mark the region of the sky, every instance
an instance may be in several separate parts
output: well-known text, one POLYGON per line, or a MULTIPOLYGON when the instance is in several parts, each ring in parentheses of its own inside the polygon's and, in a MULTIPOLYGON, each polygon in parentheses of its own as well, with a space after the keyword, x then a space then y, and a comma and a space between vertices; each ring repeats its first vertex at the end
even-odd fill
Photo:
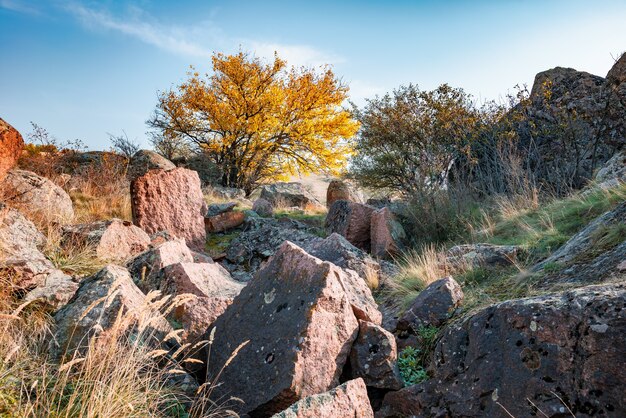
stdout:
POLYGON ((517 84, 531 86, 536 73, 556 66, 569 67, 604 76, 620 53, 626 50, 626 1, 530 0, 507 0, 317 1, 127 0, 80 1, 76 0, 0 0, 0 116, 15 127, 28 139, 33 121, 61 141, 79 139, 93 150, 110 148, 108 134, 125 134, 148 148, 147 121, 156 107, 158 92, 172 88, 184 80, 191 64, 203 73, 210 72, 210 58, 213 52, 235 53, 241 49, 269 59, 275 51, 291 65, 317 66, 330 63, 335 74, 350 86, 350 99, 357 104, 411 82, 428 91, 443 83, 464 89, 478 101, 499 100, 517 84))

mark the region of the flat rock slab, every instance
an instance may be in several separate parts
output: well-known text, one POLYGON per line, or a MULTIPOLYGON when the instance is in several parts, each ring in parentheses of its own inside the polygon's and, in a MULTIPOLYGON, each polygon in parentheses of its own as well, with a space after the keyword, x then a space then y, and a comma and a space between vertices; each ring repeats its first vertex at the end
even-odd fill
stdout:
POLYGON ((309 418, 336 417, 373 418, 374 416, 368 397, 366 387, 362 379, 353 379, 327 392, 307 397, 299 401, 287 409, 273 416, 273 418, 309 418))
POLYGON ((206 238, 204 222, 204 215, 206 207, 197 172, 182 168, 176 168, 169 170, 152 170, 131 182, 131 201, 133 216, 133 222, 149 234, 153 234, 160 231, 167 231, 175 237, 184 239, 189 247, 200 251, 204 249, 206 238))
POLYGON ((243 343, 248 342, 220 375, 219 383, 214 392, 218 398, 234 396, 242 400, 244 405, 234 404, 234 408, 253 417, 267 417, 283 410, 303 397, 326 391, 336 386, 359 328, 341 279, 344 272, 336 266, 313 257, 292 243, 285 242, 267 264, 241 292, 214 324, 216 331, 213 346, 220 349, 212 350, 209 368, 209 378, 216 377, 233 351, 243 343))
POLYGON ((239 294, 244 285, 232 279, 229 273, 220 265, 216 263, 177 263, 165 267, 161 289, 164 294, 170 294, 174 295, 189 294, 206 297, 211 296, 227 297, 231 298, 239 294))

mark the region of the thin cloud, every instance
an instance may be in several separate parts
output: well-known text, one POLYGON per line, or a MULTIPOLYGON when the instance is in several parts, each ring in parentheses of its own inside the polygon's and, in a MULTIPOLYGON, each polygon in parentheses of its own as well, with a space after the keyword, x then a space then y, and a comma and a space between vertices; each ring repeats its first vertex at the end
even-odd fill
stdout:
POLYGON ((21 1, 17 0, 0 0, 0 8, 8 10, 19 13, 34 15, 39 15, 40 11, 30 5, 28 5, 21 1))
POLYGON ((145 43, 166 51, 178 54, 197 57, 209 57, 211 54, 209 49, 187 39, 183 30, 173 27, 166 27, 157 23, 151 22, 147 19, 142 19, 138 17, 127 19, 117 17, 106 11, 91 9, 79 4, 71 3, 64 7, 85 26, 93 28, 99 28, 116 31, 135 38, 145 43))
POLYGON ((249 47, 257 56, 269 58, 273 56, 275 52, 290 65, 296 66, 317 67, 327 64, 333 65, 342 63, 346 61, 343 57, 336 55, 327 53, 307 45, 292 45, 276 43, 268 43, 255 41, 247 42, 245 41, 242 43, 244 47, 249 47))

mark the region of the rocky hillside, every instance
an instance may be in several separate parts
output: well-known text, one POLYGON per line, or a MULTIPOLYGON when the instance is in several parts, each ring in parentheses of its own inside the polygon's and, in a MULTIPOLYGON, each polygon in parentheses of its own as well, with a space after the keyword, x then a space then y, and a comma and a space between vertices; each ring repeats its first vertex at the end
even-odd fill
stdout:
MULTIPOLYGON (((151 151, 141 150, 130 159, 123 178, 98 182, 111 162, 108 158, 86 161, 65 177, 46 178, 17 166, 23 145, 20 134, 0 119, 0 272, 2 280, 0 323, 0 415, 10 417, 72 416, 243 417, 626 417, 626 184, 624 106, 626 98, 626 58, 622 57, 605 79, 562 67, 538 74, 531 96, 530 114, 538 127, 555 123, 554 112, 575 111, 580 138, 594 138, 593 152, 582 154, 576 176, 595 180, 582 190, 568 196, 522 207, 504 199, 456 240, 438 247, 412 248, 409 201, 366 200, 350 181, 330 181, 325 203, 299 182, 264 184, 250 196, 237 189, 204 187, 197 171, 176 165, 151 151), (555 102, 544 101, 548 87, 555 102)), ((534 141, 544 162, 536 175, 550 178, 559 153, 546 136, 534 141)))

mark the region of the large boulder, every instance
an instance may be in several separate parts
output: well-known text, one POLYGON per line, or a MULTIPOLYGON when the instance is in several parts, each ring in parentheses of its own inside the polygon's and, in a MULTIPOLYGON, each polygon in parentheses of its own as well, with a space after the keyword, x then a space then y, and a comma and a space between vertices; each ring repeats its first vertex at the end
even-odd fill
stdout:
POLYGON ((418 295, 398 322, 397 326, 397 330, 416 332, 422 327, 432 326, 439 327, 443 325, 453 314, 462 301, 464 296, 463 292, 459 284, 451 277, 446 277, 432 283, 421 292, 418 295))
POLYGON ((443 416, 481 417, 540 416, 553 418, 568 416, 584 417, 609 416, 613 417, 626 416, 626 370, 623 366, 626 355, 626 346, 623 342, 626 331, 626 285, 622 283, 582 288, 558 294, 508 301, 488 307, 448 328, 436 346, 431 370, 432 378, 423 383, 387 395, 379 417, 413 416, 420 417, 443 416))
POLYGON ((0 117, 0 183, 4 179, 8 171, 12 169, 16 164, 21 154, 24 143, 23 139, 20 133, 10 125, 2 119, 0 117))
POLYGON ((140 228, 127 221, 123 221, 119 219, 112 219, 104 221, 66 226, 63 229, 63 238, 62 243, 65 245, 75 245, 90 246, 94 247, 97 257, 102 260, 108 262, 123 262, 135 255, 148 249, 151 242, 150 236, 140 228))
POLYGON ((363 197, 361 193, 359 193, 353 185, 346 181, 335 179, 330 182, 327 189, 326 202, 327 207, 330 207, 335 201, 339 200, 343 200, 360 203, 363 203, 363 197))
POLYGON ((196 172, 182 168, 177 168, 170 170, 153 170, 131 182, 131 200, 133 216, 133 222, 149 234, 164 230, 179 238, 185 238, 188 247, 202 251, 205 245, 206 237, 204 222, 204 213, 206 213, 206 206, 200 185, 200 181, 196 172))
POLYGON ((56 326, 50 349, 53 358, 70 357, 77 351, 82 352, 89 342, 90 338, 98 336, 109 330, 114 326, 124 328, 114 330, 121 335, 130 332, 137 338, 143 338, 145 344, 156 345, 160 344, 162 339, 171 329, 167 321, 156 312, 152 312, 144 294, 133 282, 128 272, 125 268, 113 265, 108 265, 96 274, 82 281, 78 290, 72 299, 54 315, 56 326), (153 316, 146 328, 136 327, 138 319, 145 319, 153 316), (123 321, 119 319, 122 314, 123 321))
POLYGON ((353 376, 363 378, 367 386, 382 389, 388 389, 397 390, 403 387, 403 383, 396 364, 397 358, 397 349, 394 335, 384 329, 380 326, 369 322, 360 320, 358 337, 354 343, 350 355, 350 363, 353 376))
POLYGON ((10 279, 13 286, 23 289, 29 289, 43 284, 47 276, 56 270, 53 265, 40 250, 46 239, 37 229, 34 224, 15 209, 9 208, 0 203, 0 268, 10 279))
POLYGON ((401 224, 397 221, 394 215, 388 207, 374 211, 371 215, 370 237, 371 241, 371 254, 382 259, 390 258, 399 254, 404 249, 407 236, 405 231, 401 224))
POLYGON ((275 207, 296 207, 304 209, 311 208, 321 208, 323 206, 312 193, 305 188, 302 183, 296 182, 280 182, 262 186, 253 194, 270 202, 275 207))
POLYGON ((307 418, 338 417, 373 418, 374 416, 368 397, 366 387, 362 379, 355 379, 346 382, 330 391, 306 397, 297 402, 287 409, 273 416, 272 418, 307 418))
POLYGON ((128 179, 131 181, 146 174, 151 170, 163 170, 168 171, 177 167, 172 162, 155 152, 150 150, 138 150, 132 157, 129 163, 127 174, 128 179))
POLYGON ((240 412, 259 417, 266 417, 279 412, 304 397, 326 391, 336 386, 358 331, 358 322, 354 315, 342 281, 343 271, 334 265, 311 256, 292 243, 286 242, 268 263, 234 300, 224 313, 215 322, 215 339, 212 345, 220 350, 212 350, 208 375, 211 380, 219 374, 219 382, 214 391, 215 397, 234 396, 241 400, 240 412), (223 368, 232 353, 247 342, 227 366, 223 368))
POLYGON ((337 233, 345 237, 351 243, 357 247, 366 251, 370 251, 370 246, 371 216, 375 209, 372 207, 358 203, 342 200, 338 200, 331 205, 328 212, 325 223, 326 232, 330 235, 332 233, 337 233))
MULTIPOLYGON (((233 298, 229 297, 215 296, 206 297, 202 296, 190 295, 190 297, 179 305, 171 312, 170 317, 172 319, 182 327, 183 331, 181 335, 181 344, 189 344, 191 348, 188 355, 203 362, 206 360, 201 351, 195 345, 201 341, 205 340, 206 335, 206 331, 227 308, 232 303, 233 298)), ((193 366, 193 370, 200 369, 193 366)))
POLYGON ((134 282, 138 285, 140 289, 146 293, 160 288, 164 275, 163 269, 170 265, 178 263, 190 263, 194 262, 194 256, 193 254, 182 239, 178 239, 165 242, 138 255, 127 262, 127 267, 134 282))
POLYGON ((74 211, 71 199, 67 193, 61 188, 48 179, 29 171, 15 169, 8 172, 0 191, 0 198, 9 205, 18 209, 26 214, 36 221, 64 223, 71 221, 74 216, 74 211))

